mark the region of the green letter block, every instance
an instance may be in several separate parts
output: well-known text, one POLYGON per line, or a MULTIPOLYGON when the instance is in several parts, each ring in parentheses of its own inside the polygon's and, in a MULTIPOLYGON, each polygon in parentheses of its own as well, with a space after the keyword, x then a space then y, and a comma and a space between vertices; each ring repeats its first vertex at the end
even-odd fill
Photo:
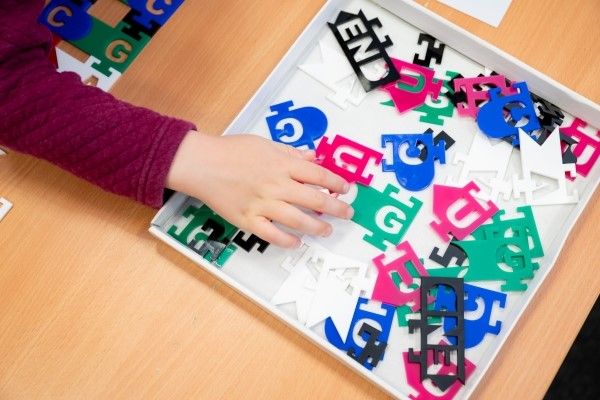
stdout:
POLYGON ((428 270, 431 276, 446 277, 464 277, 464 281, 505 281, 500 290, 507 291, 522 291, 527 289, 527 285, 523 281, 533 278, 535 270, 539 268, 539 264, 532 259, 542 257, 544 253, 534 217, 530 206, 516 208, 523 216, 511 219, 502 219, 506 211, 500 210, 493 218, 493 222, 489 224, 480 226, 473 234, 474 239, 454 242, 467 253, 469 261, 469 267, 452 267, 428 270))
POLYGON ((450 80, 459 74, 452 71, 447 71, 446 75, 449 79, 443 81, 443 88, 445 88, 445 92, 440 94, 437 100, 430 99, 421 106, 414 110, 424 114, 418 119, 422 122, 443 126, 444 122, 444 118, 450 118, 454 115, 455 106, 451 101, 449 96, 454 95, 454 90, 450 84, 450 80))
MULTIPOLYGON (((190 205, 172 226, 168 229, 167 233, 181 243, 188 247, 193 248, 189 243, 200 243, 205 242, 209 239, 226 244, 225 248, 214 261, 217 267, 222 267, 235 251, 238 248, 230 242, 233 237, 239 229, 216 214, 208 207, 204 205, 197 207, 190 205), (202 229, 209 219, 215 222, 219 225, 224 228, 223 232, 207 232, 202 229)), ((211 254, 206 254, 202 257, 209 261, 213 261, 211 254)))
POLYGON ((75 46, 88 54, 97 58, 101 62, 98 64, 94 64, 94 68, 105 75, 109 76, 111 67, 120 72, 124 72, 125 70, 137 56, 150 40, 148 36, 141 34, 142 40, 138 41, 122 32, 123 28, 127 27, 126 22, 119 22, 114 28, 99 20, 93 16, 93 23, 91 33, 85 37, 71 42, 75 46))
POLYGON ((395 246, 400 243, 417 214, 422 205, 421 201, 413 197, 410 198, 410 204, 406 204, 396 198, 392 195, 399 193, 399 189, 390 184, 387 185, 383 193, 382 193, 371 187, 357 184, 357 193, 352 205, 355 211, 352 221, 353 221, 371 232, 362 238, 380 250, 386 251, 386 241, 395 246))

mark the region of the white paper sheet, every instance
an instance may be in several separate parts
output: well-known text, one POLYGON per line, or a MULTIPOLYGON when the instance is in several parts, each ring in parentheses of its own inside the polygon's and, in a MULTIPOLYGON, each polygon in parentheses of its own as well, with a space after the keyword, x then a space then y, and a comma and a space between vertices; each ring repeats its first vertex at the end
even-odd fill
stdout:
POLYGON ((437 0, 460 11, 474 17, 495 27, 498 27, 509 7, 512 0, 437 0))

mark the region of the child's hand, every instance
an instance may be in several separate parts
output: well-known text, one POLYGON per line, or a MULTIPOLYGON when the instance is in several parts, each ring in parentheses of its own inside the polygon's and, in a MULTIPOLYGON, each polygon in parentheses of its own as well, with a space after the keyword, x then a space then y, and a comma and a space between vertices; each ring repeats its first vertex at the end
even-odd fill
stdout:
POLYGON ((273 244, 283 247, 298 247, 301 239, 276 227, 272 222, 278 222, 302 233, 319 236, 329 236, 332 228, 329 224, 298 209, 297 206, 342 218, 351 218, 354 212, 349 205, 303 183, 320 186, 336 193, 347 193, 350 185, 342 178, 314 163, 315 155, 313 151, 303 151, 251 135, 239 135, 215 137, 191 131, 184 139, 177 152, 167 178, 167 187, 186 193, 201 200, 217 213, 242 230, 249 231, 273 244))

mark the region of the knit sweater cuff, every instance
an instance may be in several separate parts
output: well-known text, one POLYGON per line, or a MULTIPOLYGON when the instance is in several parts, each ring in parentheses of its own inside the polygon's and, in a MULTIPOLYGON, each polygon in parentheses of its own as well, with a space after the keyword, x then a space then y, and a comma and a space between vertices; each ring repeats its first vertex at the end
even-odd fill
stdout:
POLYGON ((140 183, 138 187, 137 200, 145 204, 155 208, 161 207, 163 203, 163 197, 166 184, 166 179, 178 148, 186 134, 191 130, 195 129, 194 124, 174 118, 165 118, 160 127, 155 140, 146 160, 140 176, 140 183))

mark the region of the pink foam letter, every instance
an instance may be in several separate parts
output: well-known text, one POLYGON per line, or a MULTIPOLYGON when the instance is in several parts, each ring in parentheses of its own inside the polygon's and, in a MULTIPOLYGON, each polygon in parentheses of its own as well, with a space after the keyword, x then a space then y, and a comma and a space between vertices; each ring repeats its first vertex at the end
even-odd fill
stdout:
POLYGON ((479 187, 472 181, 462 188, 440 185, 434 185, 433 194, 433 212, 440 222, 433 221, 429 224, 436 232, 443 241, 447 242, 451 240, 450 233, 459 240, 463 240, 488 219, 492 217, 499 209, 491 200, 486 203, 487 207, 482 206, 474 196, 472 192, 479 192, 479 187))
POLYGON ((511 94, 511 90, 510 86, 507 86, 505 77, 501 75, 492 75, 490 76, 486 76, 467 78, 459 78, 454 80, 454 85, 455 93, 464 92, 466 95, 467 103, 457 103, 457 110, 460 116, 465 116, 476 118, 479 109, 479 104, 483 101, 488 100, 488 94, 486 88, 479 87, 482 85, 489 88, 500 88, 503 95, 507 95, 511 94))
MULTIPOLYGON (((580 129, 586 127, 587 123, 577 117, 569 127, 560 128, 560 132, 569 136, 578 141, 578 143, 572 145, 573 154, 577 157, 576 168, 576 172, 583 177, 587 176, 598 159, 600 155, 600 141, 589 136, 580 129), (585 160, 580 158, 589 147, 591 152, 585 160)), ((600 129, 596 133, 599 139, 600 139, 600 129)))
POLYGON ((444 81, 435 79, 433 70, 423 66, 392 58, 393 63, 401 77, 398 81, 384 85, 382 89, 389 92, 396 107, 400 112, 405 112, 420 106, 425 103, 428 94, 430 94, 433 100, 437 99, 444 81))
POLYGON ((378 271, 378 276, 373 290, 372 299, 388 304, 396 306, 404 305, 411 302, 415 304, 410 307, 414 313, 421 308, 420 299, 420 291, 417 289, 407 293, 400 290, 392 280, 391 273, 394 272, 398 273, 402 282, 407 286, 414 284, 414 271, 412 275, 408 269, 411 266, 419 276, 428 276, 427 271, 420 261, 413 249, 407 241, 396 245, 396 251, 400 252, 400 256, 386 264, 385 261, 385 252, 379 255, 372 260, 378 271))
POLYGON ((331 141, 328 137, 323 137, 316 150, 316 157, 321 160, 321 165, 352 183, 353 182, 359 183, 368 186, 373 178, 373 174, 365 175, 365 171, 370 161, 373 161, 374 165, 380 165, 383 154, 340 135, 336 135, 331 141))

